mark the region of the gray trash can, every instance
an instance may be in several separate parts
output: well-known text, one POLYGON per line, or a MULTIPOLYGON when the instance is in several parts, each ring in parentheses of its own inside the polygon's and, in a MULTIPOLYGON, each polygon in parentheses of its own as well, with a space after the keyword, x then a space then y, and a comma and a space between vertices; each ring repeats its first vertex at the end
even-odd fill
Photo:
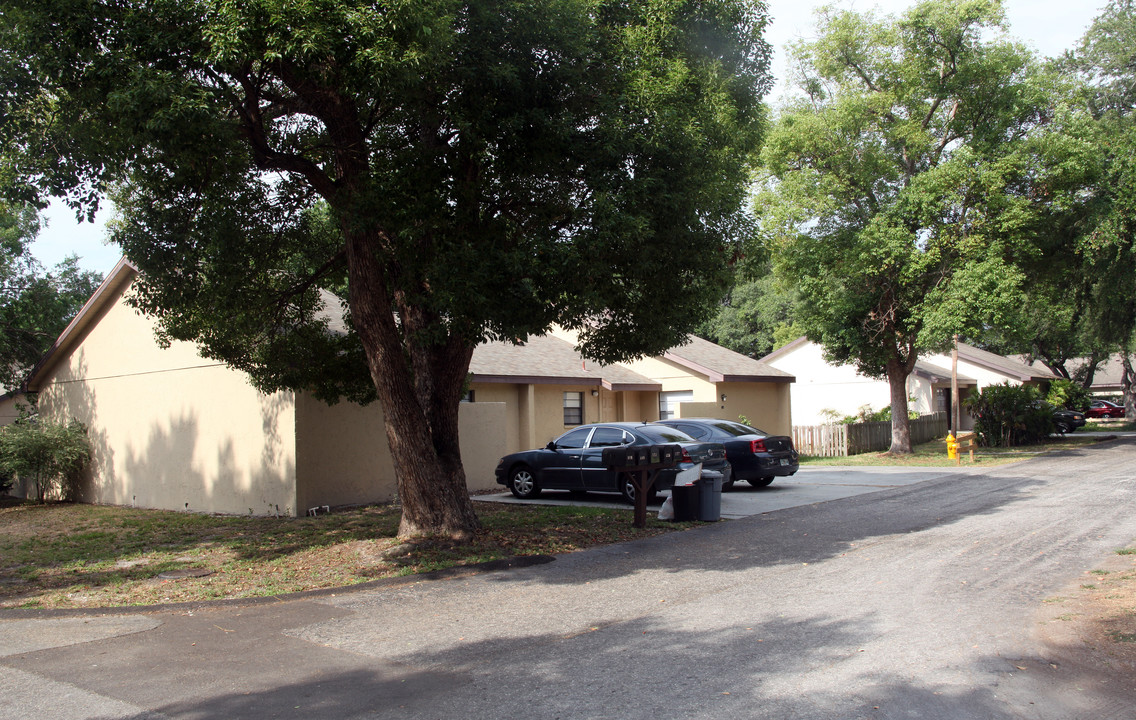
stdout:
POLYGON ((723 477, 715 472, 716 477, 704 476, 695 483, 699 490, 699 499, 698 520, 706 522, 719 521, 721 516, 721 501, 723 477))

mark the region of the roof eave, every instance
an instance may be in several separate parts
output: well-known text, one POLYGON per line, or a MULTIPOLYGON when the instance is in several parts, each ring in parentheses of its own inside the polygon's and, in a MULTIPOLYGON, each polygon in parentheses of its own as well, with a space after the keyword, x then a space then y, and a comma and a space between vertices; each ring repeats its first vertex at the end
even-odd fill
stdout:
POLYGON ((32 370, 25 385, 28 392, 38 392, 44 375, 53 367, 64 351, 80 338, 98 313, 138 274, 138 269, 127 258, 122 257, 100 285, 75 316, 32 370))

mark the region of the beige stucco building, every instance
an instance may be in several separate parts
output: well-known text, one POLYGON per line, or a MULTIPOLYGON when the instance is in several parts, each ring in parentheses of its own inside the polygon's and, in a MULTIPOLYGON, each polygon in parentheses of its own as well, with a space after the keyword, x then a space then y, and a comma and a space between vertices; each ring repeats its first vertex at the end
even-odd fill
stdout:
POLYGON ((474 404, 487 401, 506 404, 506 444, 510 452, 538 447, 581 423, 658 420, 664 414, 670 417, 721 417, 735 420, 742 416, 769 433, 786 434, 791 431, 790 387, 794 376, 692 335, 686 345, 666 351, 663 356, 604 366, 585 359, 575 349, 576 337, 572 334, 558 329, 547 336, 531 338, 526 344, 490 343, 478 347, 471 362, 471 399, 474 404))
MULTIPOLYGON (((257 391, 243 373, 201 356, 193 343, 175 342, 164 348, 155 340, 155 323, 129 306, 124 299, 138 272, 122 260, 59 338, 29 378, 28 390, 38 393, 40 414, 56 421, 77 418, 86 425, 95 453, 82 484, 80 500, 97 503, 236 514, 302 514, 314 507, 390 501, 396 496, 395 478, 378 402, 365 407, 346 402, 329 406, 304 393, 257 391)), ((499 458, 509 452, 540 446, 577 424, 607 420, 654 420, 664 413, 681 416, 746 417, 769 432, 787 433, 791 426, 789 388, 793 376, 699 339, 656 358, 628 365, 600 366, 580 358, 569 337, 548 335, 522 345, 484 344, 473 354, 471 394, 460 410, 460 448, 471 490, 495 488, 494 469, 499 458)))
MULTIPOLYGON (((365 407, 345 402, 329 406, 305 394, 289 392, 263 393, 255 389, 244 374, 202 357, 192 343, 175 342, 165 349, 155 341, 154 323, 124 303, 125 294, 137 273, 127 262, 120 262, 41 362, 28 383, 29 391, 38 392, 40 414, 60 422, 75 417, 87 425, 94 452, 80 499, 87 502, 237 514, 302 514, 312 507, 390 501, 396 496, 395 479, 378 403, 365 407)), ((481 487, 493 483, 492 470, 505 448, 502 436, 477 430, 503 424, 504 405, 490 403, 461 408, 462 451, 472 486, 481 487)))

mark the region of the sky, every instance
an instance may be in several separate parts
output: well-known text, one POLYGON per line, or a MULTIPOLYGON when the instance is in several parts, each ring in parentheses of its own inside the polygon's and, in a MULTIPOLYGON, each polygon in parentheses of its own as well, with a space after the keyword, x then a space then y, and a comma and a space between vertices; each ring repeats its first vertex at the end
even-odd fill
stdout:
MULTIPOLYGON (((1004 0, 1010 35, 1023 41, 1041 55, 1054 56, 1074 46, 1106 4, 1106 0, 1004 0)), ((101 212, 94 223, 78 223, 70 210, 59 204, 53 204, 46 213, 48 224, 33 245, 33 253, 42 264, 51 268, 69 254, 79 255, 81 268, 105 274, 111 270, 121 255, 116 247, 105 242, 106 233, 105 224, 112 215, 110 208, 101 212)), ((828 3, 816 0, 767 0, 772 20, 765 37, 774 48, 773 71, 778 84, 768 99, 774 100, 783 94, 785 44, 798 39, 813 37, 813 9, 828 3)), ((897 14, 915 3, 908 0, 845 0, 837 5, 863 11, 875 8, 886 14, 897 14)))

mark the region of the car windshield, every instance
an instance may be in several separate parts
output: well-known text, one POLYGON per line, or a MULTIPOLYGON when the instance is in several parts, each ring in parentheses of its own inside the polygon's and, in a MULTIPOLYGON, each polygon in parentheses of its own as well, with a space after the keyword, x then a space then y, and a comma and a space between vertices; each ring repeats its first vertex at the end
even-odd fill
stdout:
POLYGON ((654 442, 663 443, 682 443, 697 442, 696 440, 680 430, 660 425, 653 425, 649 426, 640 426, 635 428, 654 442))
POLYGON ((765 432, 759 429, 738 423, 724 421, 712 423, 714 427, 733 436, 737 437, 745 435, 768 435, 765 432))

